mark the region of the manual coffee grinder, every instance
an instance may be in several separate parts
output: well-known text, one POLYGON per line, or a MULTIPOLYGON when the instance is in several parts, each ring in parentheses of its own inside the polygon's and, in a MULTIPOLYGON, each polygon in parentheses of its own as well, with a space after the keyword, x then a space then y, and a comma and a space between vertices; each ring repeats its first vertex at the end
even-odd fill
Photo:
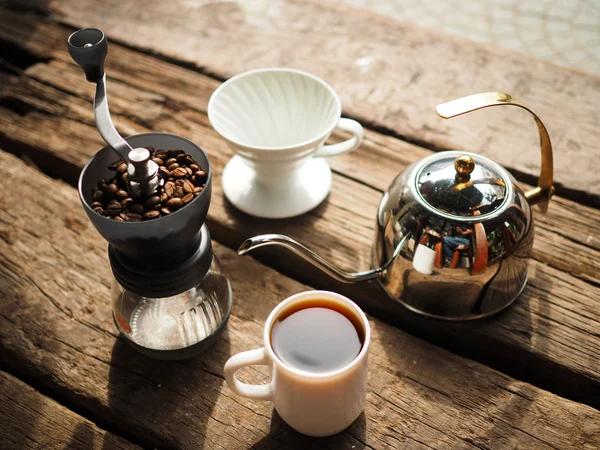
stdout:
MULTIPOLYGON (((190 140, 168 133, 146 133, 123 139, 116 130, 110 118, 106 94, 106 78, 103 65, 108 49, 107 41, 101 30, 90 28, 77 31, 68 38, 68 49, 73 59, 84 70, 87 80, 96 84, 94 108, 96 127, 108 145, 93 156, 83 169, 78 182, 79 195, 84 208, 93 225, 109 244, 108 253, 113 275, 111 294, 114 321, 121 335, 137 350, 148 356, 161 359, 180 359, 199 353, 212 343, 229 318, 232 301, 231 288, 212 249, 210 234, 204 223, 211 199, 212 171, 208 158, 204 151, 190 140), (160 168, 152 154, 153 149, 186 155, 203 171, 203 185, 183 199, 172 200, 178 209, 163 208, 162 212, 146 212, 142 218, 135 214, 116 217, 113 210, 103 215, 103 209, 93 208, 94 196, 112 195, 106 181, 115 175, 108 166, 120 157, 122 169, 121 189, 126 191, 127 197, 123 202, 131 202, 164 195, 171 171, 160 168)), ((115 198, 108 207, 119 211, 121 204, 115 198)))

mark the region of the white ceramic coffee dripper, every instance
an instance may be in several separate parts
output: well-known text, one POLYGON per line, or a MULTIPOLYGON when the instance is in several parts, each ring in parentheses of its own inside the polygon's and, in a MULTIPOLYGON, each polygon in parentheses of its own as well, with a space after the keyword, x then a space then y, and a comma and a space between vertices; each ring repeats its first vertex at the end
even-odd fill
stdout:
POLYGON ((323 201, 330 191, 332 178, 330 169, 324 157, 339 155, 357 148, 362 141, 363 129, 359 122, 341 117, 341 101, 332 87, 314 75, 298 70, 282 68, 270 68, 250 71, 237 75, 224 83, 212 94, 208 107, 209 120, 215 129, 237 153, 228 163, 223 171, 222 182, 224 192, 229 201, 242 211, 255 216, 267 218, 282 218, 295 216, 309 211, 323 201), (323 145, 335 128, 352 133, 353 137, 345 141, 331 145, 323 145))

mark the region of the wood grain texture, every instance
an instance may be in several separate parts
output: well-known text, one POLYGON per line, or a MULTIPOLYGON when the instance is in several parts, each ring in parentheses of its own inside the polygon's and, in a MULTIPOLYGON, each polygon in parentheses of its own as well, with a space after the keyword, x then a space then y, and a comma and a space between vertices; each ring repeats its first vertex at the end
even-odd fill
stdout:
POLYGON ((345 113, 372 126, 380 127, 432 148, 460 148, 480 152, 527 176, 530 182, 537 177, 540 161, 537 131, 532 119, 525 111, 514 108, 494 108, 446 121, 435 116, 435 105, 466 95, 497 90, 508 92, 518 97, 538 114, 547 126, 555 148, 555 176, 560 192, 600 205, 600 157, 600 125, 597 106, 600 101, 600 78, 576 72, 504 50, 485 46, 332 2, 289 0, 271 0, 263 2, 195 2, 187 0, 146 1, 143 8, 118 0, 49 0, 41 3, 60 20, 74 27, 101 25, 109 37, 147 51, 159 53, 225 78, 249 69, 273 66, 288 66, 309 71, 327 80, 340 93, 345 113))
MULTIPOLYGON (((568 448, 591 449, 600 445, 600 411, 560 397, 443 350, 370 317, 373 334, 367 402, 364 414, 345 432, 328 439, 311 439, 290 430, 272 410, 272 405, 238 398, 228 390, 222 377, 222 366, 231 354, 261 346, 262 327, 270 310, 283 298, 309 288, 216 243, 215 250, 233 284, 234 306, 228 328, 213 347, 201 356, 182 362, 155 362, 136 353, 116 337, 109 308, 109 272, 105 244, 92 227, 81 208, 75 189, 40 173, 13 156, 0 151, 0 176, 8 183, 19 188, 19 195, 0 198, 0 365, 16 373, 23 373, 94 420, 101 420, 125 436, 134 434, 145 446, 193 448, 352 448, 568 448)), ((261 368, 248 370, 242 375, 248 383, 266 379, 261 368)))
MULTIPOLYGON (((520 378, 531 381, 561 394, 596 406, 600 405, 600 369, 596 363, 600 350, 598 299, 600 212, 557 197, 552 205, 548 216, 538 215, 538 237, 535 243, 529 286, 514 308, 496 319, 479 324, 441 324, 421 319, 389 301, 376 284, 353 286, 336 284, 296 259, 277 251, 258 252, 261 259, 304 282, 345 293, 360 302, 363 307, 390 322, 520 378)), ((373 220, 381 193, 394 174, 431 151, 367 130, 364 145, 355 152, 330 160, 335 169, 333 190, 324 205, 299 218, 274 222, 255 219, 236 211, 222 196, 219 175, 232 152, 209 126, 205 113, 208 97, 218 82, 202 75, 113 44, 107 64, 111 109, 118 127, 125 135, 154 130, 181 134, 197 142, 208 151, 216 175, 209 221, 212 236, 233 249, 245 238, 261 232, 285 232, 299 239, 335 263, 347 269, 363 269, 369 267, 373 220), (378 167, 382 176, 374 176, 378 167)), ((49 171, 74 183, 81 167, 94 152, 104 145, 94 127, 91 105, 93 85, 84 82, 80 70, 71 63, 67 53, 56 47, 70 31, 45 21, 37 19, 47 41, 25 41, 24 47, 33 54, 51 55, 52 61, 31 65, 20 77, 8 76, 0 95, 0 139, 13 151, 20 152, 49 171)), ((22 43, 16 31, 11 34, 2 24, 0 37, 22 43)), ((10 23, 15 24, 23 17, 15 16, 10 23)))
POLYGON ((95 424, 80 416, 10 375, 0 371, 0 449, 33 449, 62 450, 66 449, 79 450, 99 450, 136 449, 140 448, 114 434, 98 428, 95 424))
MULTIPOLYGON (((200 124, 209 126, 205 114, 195 115, 188 108, 205 113, 209 97, 220 83, 216 80, 183 68, 113 44, 107 64, 111 97, 111 110, 119 116, 118 125, 125 135, 163 126, 163 119, 168 118, 185 130, 200 124), (135 111, 131 111, 130 104, 136 104, 135 111), (131 91, 132 85, 139 89, 131 91)), ((82 114, 87 118, 93 118, 92 110, 86 106, 93 95, 93 84, 81 83, 81 74, 62 47, 70 31, 49 22, 5 11, 6 22, 0 24, 0 37, 33 54, 33 58, 57 59, 50 62, 50 69, 44 64, 34 65, 27 70, 27 76, 71 94, 81 97, 82 102, 69 117, 77 121, 82 114), (22 30, 33 30, 44 36, 43 40, 29 39, 29 34, 22 30)), ((557 241, 549 235, 548 240, 564 248, 566 254, 573 254, 577 259, 567 264, 549 255, 542 261, 599 284, 600 258, 582 247, 600 250, 600 216, 595 209, 583 207, 572 201, 556 196, 547 215, 537 214, 536 219, 539 228, 558 234, 565 239, 557 241), (571 245, 570 240, 583 246, 571 245)), ((360 150, 334 158, 329 159, 334 170, 346 176, 383 192, 397 174, 409 164, 433 152, 386 135, 367 130, 365 143, 360 150)), ((46 147, 57 148, 64 160, 74 164, 76 171, 89 157, 88 146, 97 145, 98 149, 104 144, 97 132, 89 132, 73 123, 69 128, 75 128, 76 140, 67 142, 49 136, 53 141, 46 147)), ((46 114, 69 114, 73 105, 54 105, 51 88, 37 100, 31 98, 32 92, 46 87, 38 84, 34 87, 16 84, 6 84, 4 98, 15 98, 23 102, 22 106, 35 102, 35 108, 46 114)), ((5 131, 8 136, 19 127, 18 121, 22 114, 15 115, 12 129, 5 131)), ((33 114, 25 114, 25 121, 31 115, 34 120, 41 118, 33 114)), ((69 173, 61 173, 62 177, 71 180, 77 177, 68 178, 69 173)), ((44 145, 41 139, 36 145, 44 145)), ((531 187, 522 183, 525 189, 531 187)))

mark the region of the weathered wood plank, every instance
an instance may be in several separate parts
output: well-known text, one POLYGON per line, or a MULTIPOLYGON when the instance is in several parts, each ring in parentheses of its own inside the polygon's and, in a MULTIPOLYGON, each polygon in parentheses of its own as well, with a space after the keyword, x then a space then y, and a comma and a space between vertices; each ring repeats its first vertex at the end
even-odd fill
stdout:
MULTIPOLYGON (((498 318, 483 324, 432 324, 402 310, 373 285, 351 286, 335 284, 296 260, 275 252, 263 252, 263 259, 306 282, 347 293, 368 309, 389 321, 516 376, 539 384, 569 397, 600 406, 599 369, 595 361, 600 353, 597 326, 599 289, 581 280, 597 282, 600 260, 597 233, 600 223, 600 212, 557 197, 548 217, 538 216, 541 220, 530 277, 530 285, 514 309, 498 318)), ((336 263, 350 269, 368 267, 373 223, 380 194, 369 185, 382 189, 388 181, 377 180, 370 169, 379 167, 386 178, 430 151, 367 130, 367 140, 360 150, 331 161, 343 176, 335 175, 333 192, 322 206, 300 218, 278 222, 256 220, 236 211, 222 198, 219 175, 231 152, 208 125, 204 112, 208 97, 216 82, 186 69, 113 45, 107 65, 110 74, 111 108, 120 129, 126 134, 154 130, 169 131, 190 137, 208 150, 216 173, 215 188, 209 219, 213 237, 234 248, 247 236, 261 232, 282 231, 297 237, 336 263), (169 74, 169 85, 162 84, 161 74, 169 74)), ((90 102, 93 86, 82 81, 81 75, 64 51, 45 50, 58 60, 29 67, 22 78, 6 84, 1 99, 16 99, 28 111, 23 115, 4 107, 0 119, 0 139, 7 140, 13 150, 25 147, 27 156, 41 155, 45 165, 49 154, 54 158, 50 163, 70 162, 54 172, 74 182, 78 170, 97 149, 104 145, 94 127, 90 102)), ((68 30, 42 22, 49 43, 63 41, 68 30)), ((43 43, 32 41, 32 52, 42 52, 43 43)), ((2 38, 8 35, 0 28, 2 38)))
POLYGON ((135 449, 139 448, 118 436, 99 428, 93 423, 45 396, 23 382, 4 372, 0 371, 0 448, 7 449, 40 449, 56 450, 71 449, 75 450, 88 449, 135 449))
MULTIPOLYGON (((75 189, 37 172, 12 155, 0 152, 0 177, 19 190, 19 195, 0 197, 0 364, 16 373, 23 372, 90 417, 132 434, 148 446, 195 448, 321 448, 500 448, 593 448, 600 444, 600 412, 503 375, 485 366, 450 353, 372 318, 373 340, 366 412, 345 432, 331 438, 318 440, 303 437, 289 429, 272 411, 271 405, 237 398, 225 387, 221 367, 231 354, 261 345, 261 328, 269 312, 283 297, 308 288, 274 271, 217 244, 215 249, 233 283, 235 303, 229 327, 213 348, 200 357, 182 362, 155 362, 135 353, 116 337, 110 318, 106 247, 82 212, 75 189)), ((265 379, 263 370, 246 371, 247 381, 265 379)))
MULTIPOLYGON (((133 101, 139 106, 135 113, 137 121, 149 125, 160 115, 161 103, 168 102, 174 117, 179 105, 185 105, 205 113, 209 97, 220 82, 187 69, 155 59, 114 44, 111 48, 111 57, 107 62, 110 78, 138 87, 141 91, 131 92, 129 87, 118 84, 110 87, 120 105, 111 104, 111 108, 122 105, 126 107, 133 101), (125 104, 120 100, 125 97, 125 104), (155 97, 151 93, 160 95, 155 97)), ((367 138, 362 150, 330 159, 334 169, 347 176, 360 181, 383 192, 399 171, 419 158, 430 155, 431 151, 382 134, 366 130, 367 138)), ((70 57, 63 47, 68 31, 52 23, 35 18, 15 14, 7 11, 8 23, 0 23, 0 37, 34 54, 38 58, 54 58, 72 65, 70 57), (39 34, 44 34, 45 40, 29 40, 29 34, 23 31, 37 29, 39 34)), ((600 219, 594 209, 584 208, 573 202, 560 197, 555 197, 548 216, 538 215, 537 221, 565 237, 596 249, 600 249, 600 219)), ((63 74, 63 80, 57 80, 56 72, 47 72, 45 65, 32 66, 28 72, 29 76, 44 83, 56 85, 61 89, 86 99, 93 95, 93 85, 81 83, 81 74, 78 69, 72 70, 58 63, 55 69, 63 74)), ((120 122, 123 132, 132 132, 124 117, 120 122)), ((199 123, 207 124, 206 116, 194 117, 199 123)), ((83 104, 80 111, 92 118, 91 113, 83 104)), ((119 108, 117 112, 126 115, 127 108, 119 108)), ((97 142, 102 142, 96 134, 97 142)), ((40 101, 38 107, 44 105, 40 101)))
MULTIPOLYGON (((599 283, 600 261, 594 257, 600 245, 597 235, 600 230, 600 221, 594 219, 594 210, 581 207, 581 213, 591 212, 588 220, 577 211, 573 210, 574 203, 557 197, 549 216, 537 215, 542 237, 546 243, 541 249, 542 261, 560 269, 594 282, 599 283), (558 220, 561 227, 556 226, 558 220)), ((411 162, 419 155, 426 155, 427 151, 390 138, 387 143, 390 147, 381 152, 374 140, 382 136, 367 130, 367 139, 361 150, 353 155, 334 159, 334 167, 344 174, 368 184, 372 181, 379 190, 387 183, 371 176, 364 176, 369 170, 354 173, 354 167, 376 166, 378 160, 383 173, 391 180, 399 169, 409 164, 401 158, 390 158, 382 153, 395 151, 398 156, 403 156, 411 162)), ((173 128, 173 117, 176 127, 182 126, 189 128, 189 121, 206 124, 206 117, 201 115, 191 116, 168 104, 170 100, 160 96, 133 91, 122 83, 116 83, 115 88, 117 100, 112 110, 116 113, 134 115, 130 113, 130 103, 137 102, 141 113, 136 118, 139 123, 146 124, 160 121, 167 108, 171 114, 167 126, 173 128)), ((56 91, 42 84, 33 82, 29 83, 18 81, 10 85, 10 97, 32 104, 39 110, 52 114, 52 108, 48 108, 48 102, 58 103, 60 116, 75 119, 74 129, 88 129, 79 123, 83 116, 90 124, 93 116, 84 98, 75 106, 69 97, 59 92, 62 98, 56 99, 56 91)), ((26 72, 28 76, 65 90, 78 85, 81 89, 72 89, 72 93, 84 96, 91 93, 88 85, 77 83, 77 74, 71 67, 55 62, 50 64, 51 71, 46 64, 32 67, 26 72)), ((46 133, 40 132, 38 140, 31 144, 37 147, 43 145, 58 149, 65 159, 78 166, 90 156, 83 150, 85 137, 78 141, 74 151, 70 151, 74 141, 57 136, 46 137, 46 133)), ((13 119, 5 128, 5 135, 16 135, 24 123, 32 127, 41 119, 36 113, 23 117, 12 112, 13 119)), ((129 119, 124 117, 123 124, 126 131, 134 132, 135 126, 128 125, 129 119)), ((102 143, 96 133, 94 142, 102 143)), ((87 134, 77 131, 76 136, 87 134)))
MULTIPOLYGON (((134 133, 136 128, 131 124, 129 110, 132 103, 136 103, 135 121, 151 128, 160 124, 159 118, 160 114, 169 114, 175 121, 180 113, 196 123, 208 124, 205 116, 191 116, 179 107, 185 105, 205 113, 210 94, 219 85, 218 81, 178 66, 163 62, 113 44, 107 66, 111 79, 111 109, 123 116, 119 123, 124 133, 134 133), (131 92, 130 85, 138 87, 140 91, 131 92), (114 83, 114 78, 126 84, 114 83)), ((563 248, 566 254, 577 255, 575 261, 562 261, 542 251, 547 256, 541 261, 598 284, 600 269, 600 259, 582 247, 571 245, 572 241, 600 251, 600 215, 594 209, 586 208, 560 197, 555 197, 548 215, 537 214, 536 218, 539 228, 559 234, 565 238, 559 242, 551 236, 547 238, 563 248)), ((334 169, 344 175, 383 191, 399 171, 419 158, 429 155, 430 151, 379 133, 367 131, 365 145, 358 151, 330 160, 334 169)), ((7 12, 12 15, 9 29, 0 24, 0 35, 3 40, 10 40, 41 58, 55 58, 73 67, 69 54, 62 47, 69 31, 50 23, 7 12), (20 35, 17 30, 37 28, 45 37, 44 41, 27 39, 28 34, 20 35)), ((84 102, 77 107, 77 113, 92 118, 92 113, 85 101, 93 95, 93 85, 81 82, 81 72, 57 62, 50 62, 55 71, 48 71, 46 65, 33 66, 26 72, 30 77, 81 97, 84 102)), ((85 162, 87 155, 78 155, 86 139, 74 141, 74 150, 65 153, 65 159, 69 160, 75 155, 85 162)), ((95 139, 86 141, 102 144, 98 134, 91 133, 95 139)), ((47 102, 37 101, 36 108, 48 108, 47 102)), ((20 88, 29 91, 28 85, 20 88)), ((9 89, 19 89, 18 85, 9 89)), ((69 113, 63 109, 61 113, 69 113)))
MULTIPOLYGON (((45 7, 62 21, 76 27, 101 25, 109 36, 136 47, 177 59, 224 78, 256 67, 289 66, 315 73, 330 82, 342 97, 346 113, 365 122, 435 148, 461 148, 477 150, 530 177, 530 183, 539 168, 538 140, 533 122, 525 111, 495 108, 447 121, 437 118, 434 105, 465 95, 493 90, 503 90, 518 96, 538 113, 549 129, 555 148, 556 178, 560 192, 580 197, 600 206, 600 159, 595 156, 599 150, 600 132, 597 105, 600 100, 600 78, 573 71, 497 48, 483 46, 463 39, 427 30, 333 2, 286 0, 255 3, 193 2, 182 0, 146 2, 144 8, 117 0, 98 3, 92 0, 49 0, 45 7)), ((45 38, 34 32, 30 39, 45 38)))

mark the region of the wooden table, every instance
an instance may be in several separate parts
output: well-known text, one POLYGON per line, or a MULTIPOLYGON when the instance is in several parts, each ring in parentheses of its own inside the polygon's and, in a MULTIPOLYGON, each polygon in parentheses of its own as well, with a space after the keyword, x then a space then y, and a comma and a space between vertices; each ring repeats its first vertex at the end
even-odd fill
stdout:
MULTIPOLYGON (((326 2, 275 1, 230 3, 183 0, 137 2, 79 0, 0 2, 0 306, 0 448, 303 448, 564 448, 591 449, 600 447, 600 234, 599 79, 326 2), (375 284, 338 285, 300 261, 276 250, 256 252, 257 259, 237 256, 234 250, 245 237, 262 232, 284 232, 302 241, 333 262, 347 269, 367 269, 376 210, 381 194, 397 172, 418 159, 442 148, 461 147, 485 153, 508 167, 523 184, 534 182, 539 160, 534 126, 524 113, 495 111, 444 122, 435 117, 434 105, 470 93, 500 89, 520 96, 545 120, 554 143, 558 193, 545 216, 536 213, 537 230, 527 289, 510 310, 486 322, 449 324, 420 318, 390 301, 375 284), (192 139, 207 151, 214 167, 215 181, 208 222, 216 252, 233 284, 234 304, 228 327, 213 347, 200 357, 171 363, 150 360, 134 352, 118 336, 111 319, 109 300, 110 271, 104 242, 89 223, 79 203, 75 185, 81 167, 104 144, 95 128, 91 103, 93 89, 66 51, 66 38, 76 27, 100 26, 109 36, 110 48, 106 64, 111 112, 122 135, 153 131, 173 132, 192 139), (364 122, 367 137, 359 150, 330 160, 334 171, 332 193, 321 206, 299 218, 278 221, 256 220, 237 211, 223 199, 219 175, 232 152, 209 125, 206 114, 208 97, 224 78, 250 68, 281 65, 310 70, 328 81, 341 93, 345 114, 364 122), (338 291, 356 300, 369 314, 374 336, 366 410, 348 430, 328 439, 311 439, 294 432, 276 415, 271 405, 235 397, 224 383, 222 368, 229 355, 261 346, 261 328, 270 310, 283 298, 311 287, 338 291)), ((265 379, 267 372, 255 368, 242 374, 250 382, 265 379)))

